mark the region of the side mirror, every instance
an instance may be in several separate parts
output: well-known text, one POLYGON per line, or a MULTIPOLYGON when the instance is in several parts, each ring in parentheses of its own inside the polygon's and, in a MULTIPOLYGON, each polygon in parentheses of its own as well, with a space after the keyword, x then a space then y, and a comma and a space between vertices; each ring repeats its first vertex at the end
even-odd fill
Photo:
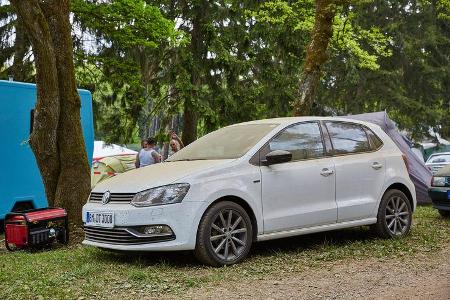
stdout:
POLYGON ((292 153, 282 150, 274 150, 269 153, 265 156, 266 160, 262 161, 263 166, 264 165, 270 165, 275 164, 288 162, 292 160, 292 153))

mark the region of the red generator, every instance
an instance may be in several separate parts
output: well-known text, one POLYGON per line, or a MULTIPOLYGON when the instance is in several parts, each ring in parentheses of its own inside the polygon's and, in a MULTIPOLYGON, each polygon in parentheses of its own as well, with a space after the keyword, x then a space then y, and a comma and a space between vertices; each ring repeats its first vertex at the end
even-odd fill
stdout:
POLYGON ((11 251, 22 249, 43 247, 51 244, 56 241, 67 245, 69 239, 68 220, 67 214, 65 210, 61 208, 45 208, 43 209, 37 209, 7 214, 4 221, 5 231, 5 244, 7 249, 11 251))

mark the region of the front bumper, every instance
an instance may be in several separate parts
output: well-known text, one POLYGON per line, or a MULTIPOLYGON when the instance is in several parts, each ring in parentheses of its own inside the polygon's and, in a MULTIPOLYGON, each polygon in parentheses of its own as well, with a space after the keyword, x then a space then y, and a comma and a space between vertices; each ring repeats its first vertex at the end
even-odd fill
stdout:
POLYGON ((433 187, 428 190, 429 195, 432 200, 433 207, 440 210, 446 210, 450 211, 450 199, 448 199, 448 192, 450 189, 450 187, 433 187))
MULTIPOLYGON (((153 251, 192 250, 195 248, 197 229, 205 204, 202 202, 183 202, 181 203, 149 207, 142 207, 138 208, 128 204, 110 204, 104 205, 97 203, 87 203, 83 208, 83 221, 85 224, 87 212, 110 212, 114 213, 114 226, 108 234, 116 234, 119 239, 122 235, 121 229, 137 226, 150 225, 168 225, 172 230, 175 236, 171 239, 149 239, 141 243, 126 244, 124 243, 114 243, 95 238, 87 234, 83 244, 109 249, 127 251, 153 251)), ((87 227, 86 231, 90 229, 94 230, 103 228, 91 227, 87 227)))

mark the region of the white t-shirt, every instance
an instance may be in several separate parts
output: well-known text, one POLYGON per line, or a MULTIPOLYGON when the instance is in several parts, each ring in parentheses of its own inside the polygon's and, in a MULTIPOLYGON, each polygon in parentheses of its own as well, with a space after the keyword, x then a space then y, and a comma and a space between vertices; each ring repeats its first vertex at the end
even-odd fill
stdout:
POLYGON ((155 153, 157 154, 156 150, 152 149, 141 149, 139 153, 139 167, 143 167, 154 164, 155 162, 153 155, 155 153))

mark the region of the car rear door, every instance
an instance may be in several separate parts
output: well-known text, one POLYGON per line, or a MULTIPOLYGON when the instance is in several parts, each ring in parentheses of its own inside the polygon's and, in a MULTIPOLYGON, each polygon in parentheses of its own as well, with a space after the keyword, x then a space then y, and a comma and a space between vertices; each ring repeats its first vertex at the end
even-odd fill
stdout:
POLYGON ((319 122, 306 122, 293 125, 283 130, 270 141, 259 153, 262 160, 269 151, 280 150, 290 151, 293 157, 292 161, 268 166, 261 166, 263 215, 264 223, 264 232, 268 233, 318 225, 337 223, 337 206, 335 200, 335 181, 333 159, 325 155, 325 150, 319 122))
POLYGON ((333 149, 332 151, 336 173, 336 200, 338 212, 338 222, 343 222, 373 217, 380 199, 385 178, 385 160, 381 151, 377 151, 382 145, 381 140, 368 128, 360 124, 346 122, 326 121, 325 125, 329 135, 333 149))

